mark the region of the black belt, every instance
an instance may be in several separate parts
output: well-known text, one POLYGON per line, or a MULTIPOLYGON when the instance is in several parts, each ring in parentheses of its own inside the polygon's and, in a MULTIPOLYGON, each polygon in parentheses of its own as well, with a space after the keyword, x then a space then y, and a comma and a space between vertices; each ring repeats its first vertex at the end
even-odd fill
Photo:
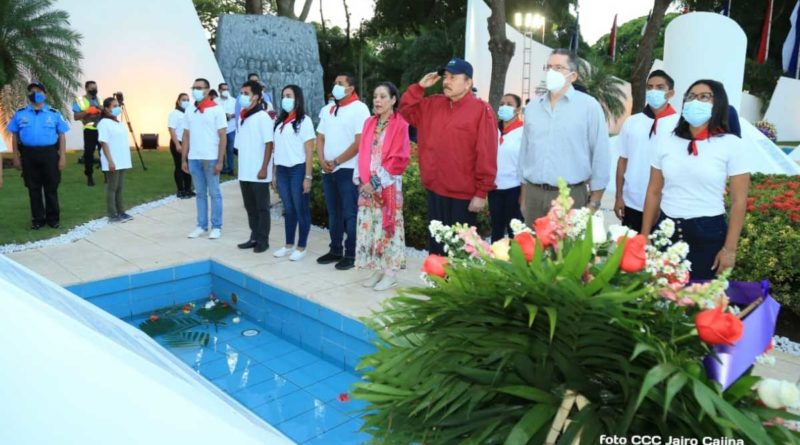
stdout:
MULTIPOLYGON (((529 183, 533 186, 538 187, 546 191, 557 191, 559 190, 558 186, 554 186, 547 184, 541 184, 529 183)), ((569 188, 573 188, 586 185, 587 181, 583 181, 583 182, 568 185, 569 188)))
POLYGON ((58 150, 59 147, 57 143, 56 144, 39 146, 29 146, 31 145, 18 144, 18 148, 21 150, 26 149, 38 150, 45 149, 54 149, 58 150))

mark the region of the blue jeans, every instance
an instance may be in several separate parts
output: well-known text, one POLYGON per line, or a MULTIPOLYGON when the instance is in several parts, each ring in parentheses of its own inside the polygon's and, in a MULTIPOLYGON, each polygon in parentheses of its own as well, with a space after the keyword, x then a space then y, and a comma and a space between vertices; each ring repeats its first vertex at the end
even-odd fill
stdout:
POLYGON ((706 280, 715 278, 717 272, 711 269, 716 256, 723 247, 727 233, 727 222, 724 214, 712 217, 702 217, 687 219, 671 218, 675 223, 675 232, 672 238, 673 242, 684 240, 689 246, 689 253, 687 258, 691 263, 690 279, 695 280, 706 280))
POLYGON ((208 230, 208 202, 207 195, 210 194, 211 200, 211 224, 212 228, 221 229, 222 225, 222 198, 220 188, 220 175, 214 174, 214 170, 217 160, 189 160, 189 169, 196 188, 197 226, 204 229, 208 230))
POLYGON ((228 172, 233 173, 234 169, 234 148, 235 136, 236 132, 235 131, 227 133, 226 148, 226 154, 224 160, 222 172, 228 172))
POLYGON ((341 168, 333 173, 322 175, 323 189, 328 215, 328 224, 331 238, 330 253, 337 255, 342 255, 343 239, 345 231, 348 236, 344 242, 344 256, 348 258, 355 258, 358 189, 353 183, 353 169, 341 168))
POLYGON ((286 245, 294 245, 296 230, 299 224, 299 236, 297 247, 302 248, 306 247, 311 224, 309 194, 303 192, 303 183, 305 176, 305 163, 301 163, 291 167, 282 166, 278 165, 276 171, 276 184, 282 201, 285 214, 285 222, 284 220, 286 245))

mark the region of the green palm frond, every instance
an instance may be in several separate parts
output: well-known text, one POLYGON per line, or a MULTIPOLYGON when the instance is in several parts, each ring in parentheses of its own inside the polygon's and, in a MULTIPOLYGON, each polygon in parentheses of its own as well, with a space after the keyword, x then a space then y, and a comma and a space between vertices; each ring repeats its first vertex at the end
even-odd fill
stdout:
POLYGON ((589 94, 596 98, 603 108, 607 120, 615 119, 621 117, 625 112, 625 106, 626 94, 624 90, 625 82, 612 74, 607 64, 608 62, 601 57, 591 56, 580 62, 578 71, 580 80, 584 83, 589 94))
POLYGON ((80 63, 82 56, 80 49, 81 35, 70 28, 69 16, 65 11, 53 9, 53 0, 0 0, 0 123, 4 128, 10 117, 17 108, 25 105, 26 87, 30 79, 36 79, 48 88, 48 102, 54 107, 66 112, 72 92, 80 87, 79 79, 81 75, 80 63))

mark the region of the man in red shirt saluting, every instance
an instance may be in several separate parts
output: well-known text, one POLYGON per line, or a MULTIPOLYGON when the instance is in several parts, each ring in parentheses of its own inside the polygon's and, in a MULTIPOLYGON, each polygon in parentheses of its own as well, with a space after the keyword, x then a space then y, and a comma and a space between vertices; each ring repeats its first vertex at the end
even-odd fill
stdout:
MULTIPOLYGON (((400 112, 418 131, 418 146, 421 180, 428 193, 428 221, 437 220, 446 225, 461 223, 476 225, 477 215, 485 205, 488 192, 495 188, 496 164, 498 141, 495 113, 490 106, 472 93, 473 83, 473 69, 470 63, 455 57, 437 72, 428 73, 416 84, 411 85, 401 99, 400 112), (443 78, 443 93, 424 97, 424 91, 435 84, 443 78)), ((444 248, 429 235, 429 249, 431 253, 442 254, 444 248)))

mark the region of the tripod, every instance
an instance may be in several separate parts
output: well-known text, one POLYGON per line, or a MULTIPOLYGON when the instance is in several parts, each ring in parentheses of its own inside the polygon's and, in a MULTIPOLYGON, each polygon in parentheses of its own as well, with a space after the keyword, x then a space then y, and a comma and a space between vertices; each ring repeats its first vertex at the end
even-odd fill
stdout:
POLYGON ((131 122, 125 106, 123 102, 118 99, 123 112, 122 114, 134 142, 134 145, 139 157, 141 163, 143 168, 143 170, 147 171, 147 167, 146 167, 142 156, 141 151, 131 124, 131 122))

